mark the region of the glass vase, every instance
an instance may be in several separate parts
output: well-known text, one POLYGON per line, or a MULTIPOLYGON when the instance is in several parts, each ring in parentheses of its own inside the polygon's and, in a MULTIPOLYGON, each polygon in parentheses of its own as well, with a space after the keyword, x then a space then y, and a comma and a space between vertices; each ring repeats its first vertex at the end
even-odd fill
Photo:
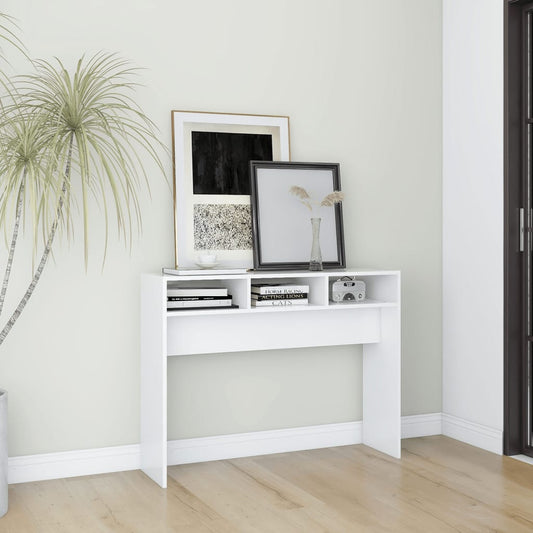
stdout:
POLYGON ((311 254, 310 255, 309 270, 314 271, 322 271, 323 269, 321 252, 320 245, 320 230, 321 218, 311 218, 312 238, 311 254))

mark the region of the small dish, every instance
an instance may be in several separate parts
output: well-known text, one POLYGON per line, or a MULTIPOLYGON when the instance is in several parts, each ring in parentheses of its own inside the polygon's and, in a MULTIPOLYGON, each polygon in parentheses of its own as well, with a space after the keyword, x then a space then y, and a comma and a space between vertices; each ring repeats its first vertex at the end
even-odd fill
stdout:
POLYGON ((212 262, 208 263, 200 262, 196 262, 197 265, 201 268, 206 269, 210 269, 215 267, 219 265, 219 262, 212 262))

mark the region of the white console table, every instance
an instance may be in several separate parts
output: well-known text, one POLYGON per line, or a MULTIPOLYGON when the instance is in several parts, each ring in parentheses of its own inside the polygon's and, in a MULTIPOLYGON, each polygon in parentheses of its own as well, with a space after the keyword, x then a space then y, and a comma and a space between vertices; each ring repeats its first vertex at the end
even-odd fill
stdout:
POLYGON ((362 443, 399 459, 401 453, 400 410, 401 403, 400 290, 400 273, 396 271, 328 271, 319 272, 299 271, 269 272, 255 272, 233 275, 168 276, 145 274, 141 282, 141 469, 164 489, 167 484, 167 357, 186 355, 321 346, 363 344, 363 404, 362 443), (198 286, 202 285, 227 287, 239 309, 180 310, 166 311, 167 288, 175 286, 198 286), (299 283, 309 285, 309 305, 285 307, 278 306, 255 308, 251 306, 251 284, 262 282, 299 283), (336 304, 329 302, 329 282, 343 276, 353 276, 365 282, 367 299, 360 303, 336 304))

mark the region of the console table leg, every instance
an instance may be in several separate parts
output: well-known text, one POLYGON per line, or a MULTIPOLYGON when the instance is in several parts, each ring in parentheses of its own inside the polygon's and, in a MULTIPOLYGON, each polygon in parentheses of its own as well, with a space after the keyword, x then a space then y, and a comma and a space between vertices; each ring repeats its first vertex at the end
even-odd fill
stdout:
POLYGON ((167 327, 165 303, 166 299, 166 285, 161 279, 146 277, 141 286, 141 468, 146 474, 163 488, 167 488, 167 327))
POLYGON ((393 457, 400 458, 401 454, 401 384, 400 313, 398 308, 382 308, 381 313, 381 342, 363 345, 363 443, 393 457))

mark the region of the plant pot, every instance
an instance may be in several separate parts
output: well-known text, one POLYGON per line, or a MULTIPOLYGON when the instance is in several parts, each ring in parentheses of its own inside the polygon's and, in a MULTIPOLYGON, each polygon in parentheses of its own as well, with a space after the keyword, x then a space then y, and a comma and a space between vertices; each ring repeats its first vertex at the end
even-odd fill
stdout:
POLYGON ((0 518, 6 514, 8 509, 8 444, 7 437, 8 415, 8 396, 7 391, 0 389, 0 518))

